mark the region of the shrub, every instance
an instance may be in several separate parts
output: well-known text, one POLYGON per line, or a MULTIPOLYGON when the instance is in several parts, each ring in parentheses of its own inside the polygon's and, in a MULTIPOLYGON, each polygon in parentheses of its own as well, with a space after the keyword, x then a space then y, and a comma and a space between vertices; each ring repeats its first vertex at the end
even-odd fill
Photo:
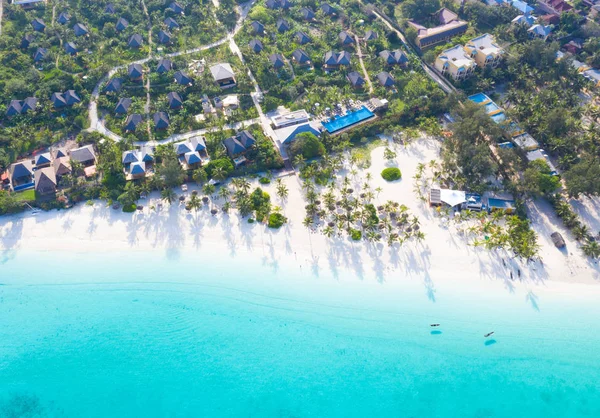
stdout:
POLYGON ((262 177, 259 179, 259 183, 265 185, 270 183, 271 182, 269 178, 265 177, 262 177))
POLYGON ((355 241, 359 241, 362 237, 362 234, 360 230, 355 229, 351 229, 350 232, 351 239, 355 241))
POLYGON ((205 168, 205 170, 209 178, 212 178, 214 169, 218 167, 222 168, 225 175, 228 177, 234 169, 233 164, 228 158, 218 158, 220 159, 211 160, 205 168))
POLYGON ((131 204, 129 205, 123 206, 122 210, 124 211, 122 212, 130 213, 135 212, 137 208, 136 204, 131 204))
POLYGON ((302 154, 305 159, 309 159, 317 157, 322 155, 326 152, 325 147, 321 141, 313 134, 309 132, 305 132, 297 135, 293 142, 291 143, 290 148, 291 154, 295 156, 295 155, 302 154))
POLYGON ((268 227, 271 228, 275 229, 280 228, 283 224, 287 222, 287 218, 280 213, 271 213, 269 217, 268 223, 268 227))
POLYGON ((247 222, 250 224, 253 224, 255 221, 255 219, 253 218, 248 218, 247 222))
POLYGON ((396 167, 391 167, 384 169, 381 173, 382 178, 383 178, 387 181, 394 181, 399 179, 402 177, 400 169, 396 167))

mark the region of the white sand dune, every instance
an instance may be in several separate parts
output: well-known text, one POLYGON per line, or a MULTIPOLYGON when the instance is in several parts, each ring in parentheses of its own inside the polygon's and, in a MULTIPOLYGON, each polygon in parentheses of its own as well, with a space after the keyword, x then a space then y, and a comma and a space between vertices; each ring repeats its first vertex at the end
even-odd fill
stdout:
POLYGON ((177 204, 167 205, 159 212, 151 211, 149 206, 160 201, 156 193, 140 203, 145 206, 143 213, 127 214, 106 207, 102 201, 91 206, 79 205, 71 210, 0 218, 0 248, 17 251, 21 249, 84 252, 157 250, 174 257, 181 251, 196 251, 201 259, 213 257, 252 257, 262 259, 263 263, 281 269, 301 269, 315 276, 328 274, 340 279, 349 270, 363 280, 375 280, 380 283, 401 277, 411 280, 421 280, 434 298, 436 280, 449 280, 464 283, 475 280, 501 283, 508 289, 518 286, 546 286, 550 283, 566 282, 592 284, 600 282, 598 265, 585 259, 570 236, 546 204, 536 202, 530 205, 531 218, 539 237, 543 262, 529 264, 510 258, 505 251, 491 252, 469 246, 454 227, 442 227, 440 220, 428 206, 415 197, 412 178, 418 164, 437 158, 440 144, 431 140, 422 140, 405 148, 398 147, 396 162, 403 172, 403 180, 387 184, 380 176, 381 170, 390 163, 383 159, 383 147, 373 150, 371 167, 352 180, 362 185, 366 172, 373 174, 372 188, 383 188, 375 203, 393 200, 405 205, 420 218, 422 231, 427 235, 423 243, 409 242, 391 247, 384 243, 352 242, 346 237, 328 239, 320 233, 310 233, 302 224, 305 213, 300 180, 294 176, 283 179, 289 188, 289 196, 286 202, 278 202, 274 184, 263 186, 271 195, 274 204, 282 206, 289 223, 276 232, 260 224, 249 224, 235 213, 211 215, 208 206, 191 215, 177 204), (560 230, 567 241, 567 251, 561 252, 554 247, 548 235, 555 230, 560 230), (511 270, 515 281, 509 280, 511 270), (516 277, 519 269, 522 278, 516 277))

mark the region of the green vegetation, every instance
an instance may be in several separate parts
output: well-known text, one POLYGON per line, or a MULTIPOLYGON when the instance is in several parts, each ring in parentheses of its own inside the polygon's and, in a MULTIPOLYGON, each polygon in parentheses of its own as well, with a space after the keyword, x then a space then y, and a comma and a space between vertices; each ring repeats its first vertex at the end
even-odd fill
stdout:
POLYGON ((393 181, 398 180, 402 177, 400 169, 396 167, 389 167, 384 169, 381 173, 382 178, 386 180, 387 181, 393 181))
POLYGON ((36 197, 36 193, 34 189, 31 189, 20 192, 14 193, 14 197, 16 201, 21 202, 31 202, 35 201, 36 197))
POLYGON ((277 229, 287 222, 287 218, 280 213, 276 212, 275 213, 271 213, 269 216, 268 225, 269 228, 277 229))
POLYGON ((547 195, 555 191, 560 185, 560 181, 559 177, 551 174, 550 166, 543 160, 536 160, 529 163, 528 167, 525 171, 523 177, 523 184, 526 192, 532 195, 540 196, 543 195, 547 195))
POLYGON ((362 234, 360 230, 354 229, 350 229, 350 236, 352 240, 357 241, 361 240, 362 236, 362 234))
POLYGON ((298 134, 290 146, 289 149, 292 156, 301 155, 306 159, 310 159, 324 155, 326 151, 325 147, 321 141, 313 134, 309 132, 298 134))
POLYGON ((271 180, 267 177, 260 177, 259 179, 259 183, 264 185, 269 184, 270 184, 271 180))

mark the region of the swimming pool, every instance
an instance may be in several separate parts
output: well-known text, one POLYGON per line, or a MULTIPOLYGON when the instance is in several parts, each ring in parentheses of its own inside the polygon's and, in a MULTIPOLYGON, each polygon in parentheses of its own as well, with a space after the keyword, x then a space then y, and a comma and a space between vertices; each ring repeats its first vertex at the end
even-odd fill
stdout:
POLYGON ((486 113, 488 113, 489 114, 497 111, 500 110, 499 106, 498 106, 493 102, 491 102, 484 105, 486 113))
POLYGON ((480 104, 491 101, 491 100, 488 96, 483 93, 477 93, 477 94, 470 96, 469 99, 470 100, 475 103, 480 104))
POLYGON ((373 117, 376 115, 364 106, 363 107, 355 111, 349 113, 344 116, 338 117, 328 122, 323 122, 322 125, 329 133, 333 133, 340 130, 348 127, 373 117))
POLYGON ((502 112, 501 112, 491 116, 492 120, 496 123, 500 123, 506 120, 506 117, 504 113, 502 112))

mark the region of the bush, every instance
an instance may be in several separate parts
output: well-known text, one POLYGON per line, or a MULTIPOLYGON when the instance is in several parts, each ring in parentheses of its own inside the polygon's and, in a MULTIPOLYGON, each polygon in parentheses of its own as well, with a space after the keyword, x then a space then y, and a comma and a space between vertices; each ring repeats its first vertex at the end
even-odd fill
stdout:
POLYGON ((350 232, 351 239, 355 241, 359 241, 362 237, 362 234, 360 230, 355 229, 351 229, 350 232))
POLYGON ((402 177, 400 169, 396 167, 391 167, 384 169, 381 173, 382 178, 383 178, 387 181, 394 181, 399 179, 402 177))
POLYGON ((265 177, 261 177, 259 180, 259 183, 264 185, 269 184, 271 183, 269 182, 271 182, 269 178, 265 177))
POLYGON ((271 213, 269 217, 268 223, 268 227, 271 228, 275 229, 280 228, 283 224, 287 222, 287 218, 280 213, 271 213))
POLYGON ((128 213, 132 213, 136 211, 137 207, 137 205, 135 204, 130 204, 132 205, 123 206, 122 211, 128 213))
POLYGON ((325 147, 321 141, 313 134, 309 132, 305 132, 297 135, 293 142, 291 143, 290 148, 291 154, 295 156, 295 155, 302 154, 305 159, 309 159, 317 157, 322 155, 326 152, 325 147))
POLYGON ((247 222, 250 224, 253 224, 255 221, 255 219, 253 218, 248 218, 247 222))
POLYGON ((221 158, 209 161, 209 162, 205 168, 205 170, 209 178, 212 178, 214 169, 218 167, 222 168, 225 175, 229 177, 231 173, 234 169, 233 164, 229 158, 223 157, 225 158, 221 158))

